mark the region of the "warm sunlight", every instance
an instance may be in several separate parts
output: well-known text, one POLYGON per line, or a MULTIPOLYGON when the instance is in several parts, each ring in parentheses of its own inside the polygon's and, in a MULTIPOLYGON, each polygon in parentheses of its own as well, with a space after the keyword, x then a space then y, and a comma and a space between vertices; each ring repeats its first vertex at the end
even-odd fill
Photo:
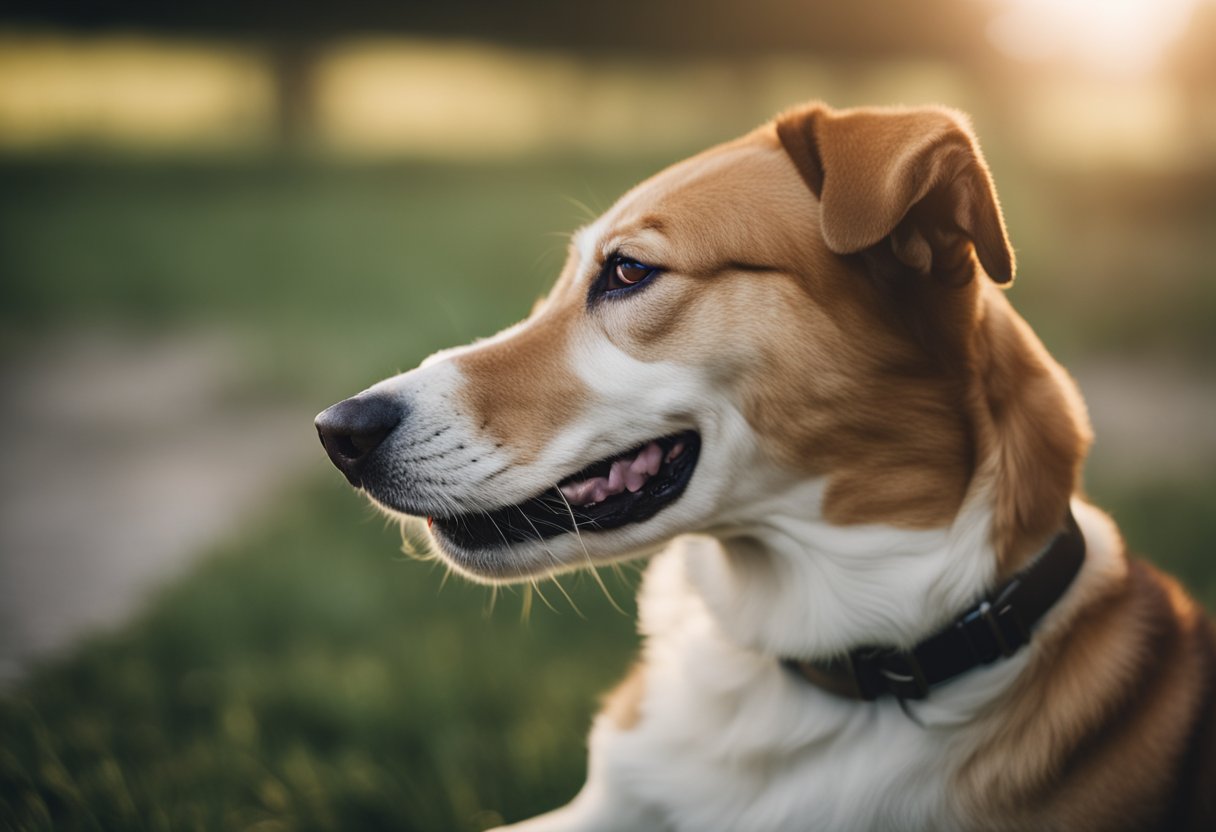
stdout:
POLYGON ((1063 60, 1073 62, 1090 72, 1111 76, 1127 76, 1145 73, 1155 68, 1166 51, 1183 33, 1199 0, 995 0, 1002 8, 989 26, 988 37, 998 48, 1013 57, 1029 61, 1063 60))
POLYGON ((559 59, 517 55, 508 50, 476 45, 440 45, 414 41, 378 41, 341 44, 332 50, 316 72, 317 107, 326 140, 340 148, 374 152, 403 147, 430 155, 509 154, 530 150, 545 143, 555 121, 551 102, 562 100, 572 79, 570 68, 559 59))
POLYGON ((274 92, 269 76, 253 51, 226 44, 161 40, 147 37, 71 38, 0 33, 0 148, 35 147, 47 142, 79 141, 101 145, 222 147, 237 146, 266 130, 274 92))

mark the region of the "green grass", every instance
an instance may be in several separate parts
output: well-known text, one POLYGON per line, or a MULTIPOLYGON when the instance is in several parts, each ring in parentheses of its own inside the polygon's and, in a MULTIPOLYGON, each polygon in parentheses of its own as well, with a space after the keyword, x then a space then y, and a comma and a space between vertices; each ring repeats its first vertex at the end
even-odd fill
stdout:
MULTIPOLYGON (((617 611, 587 575, 562 579, 581 616, 553 584, 541 588, 556 612, 534 597, 532 613, 523 621, 524 591, 500 592, 491 613, 492 590, 455 578, 444 583, 442 567, 393 555, 397 534, 334 477, 323 486, 302 489, 253 534, 213 554, 189 578, 163 593, 138 621, 116 634, 95 638, 67 659, 42 667, 11 697, 0 701, 0 829, 343 829, 472 830, 501 814, 512 819, 558 805, 573 796, 584 776, 584 738, 597 695, 623 673, 635 641, 631 615, 617 611)), ((612 594, 626 610, 632 610, 632 570, 627 583, 605 572, 612 594)))
POLYGON ((1210 612, 1216 615, 1216 562, 1212 553, 1216 538, 1216 471, 1190 480, 1157 482, 1146 481, 1135 484, 1098 484, 1092 491, 1092 500, 1110 513, 1120 527, 1130 552, 1158 564, 1179 579, 1210 612))

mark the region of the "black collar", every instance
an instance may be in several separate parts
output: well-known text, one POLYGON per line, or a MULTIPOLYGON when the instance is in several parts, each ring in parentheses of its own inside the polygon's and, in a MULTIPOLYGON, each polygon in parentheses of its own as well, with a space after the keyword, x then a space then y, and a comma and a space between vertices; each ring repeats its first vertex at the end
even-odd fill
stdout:
POLYGON ((986 598, 970 608, 944 628, 909 649, 873 647, 855 649, 843 658, 826 661, 783 659, 781 663, 815 685, 835 695, 869 701, 888 693, 902 701, 926 699, 930 689, 977 667, 1012 655, 1029 642, 1034 627, 1067 590, 1084 562, 1086 543, 1070 509, 1063 529, 1040 556, 986 598))

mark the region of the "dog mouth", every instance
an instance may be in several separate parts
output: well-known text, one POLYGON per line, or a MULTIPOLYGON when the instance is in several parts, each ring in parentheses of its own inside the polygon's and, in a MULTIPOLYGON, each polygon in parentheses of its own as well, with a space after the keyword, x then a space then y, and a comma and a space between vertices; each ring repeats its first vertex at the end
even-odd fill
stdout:
POLYGON ((677 500, 687 487, 698 460, 701 442, 695 430, 653 439, 616 455, 602 459, 561 480, 556 486, 522 502, 482 512, 428 518, 431 528, 446 540, 465 550, 477 550, 547 539, 574 532, 584 533, 610 530, 647 521, 677 500))

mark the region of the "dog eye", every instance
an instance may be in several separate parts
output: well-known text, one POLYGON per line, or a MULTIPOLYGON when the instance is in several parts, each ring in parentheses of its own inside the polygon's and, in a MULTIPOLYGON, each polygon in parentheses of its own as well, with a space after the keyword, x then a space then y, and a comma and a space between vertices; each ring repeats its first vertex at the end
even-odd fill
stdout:
POLYGON ((657 273, 660 269, 623 257, 617 256, 610 259, 605 274, 604 286, 607 291, 632 287, 642 283, 657 273))

